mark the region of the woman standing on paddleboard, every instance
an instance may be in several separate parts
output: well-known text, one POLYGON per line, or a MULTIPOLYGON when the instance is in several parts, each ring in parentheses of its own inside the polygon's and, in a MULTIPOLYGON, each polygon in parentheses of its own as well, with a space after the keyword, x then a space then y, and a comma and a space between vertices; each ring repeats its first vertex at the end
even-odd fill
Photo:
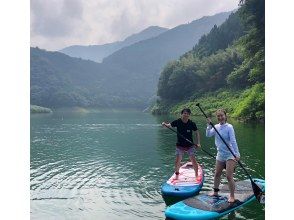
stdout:
POLYGON ((200 135, 198 129, 196 125, 193 121, 189 119, 191 113, 191 109, 186 108, 181 111, 181 118, 180 118, 176 120, 171 123, 162 122, 162 125, 168 127, 176 127, 178 132, 183 136, 190 141, 190 142, 187 141, 179 135, 177 135, 176 151, 175 154, 176 154, 175 169, 176 179, 178 178, 181 160, 184 153, 188 154, 193 166, 195 172, 196 180, 201 177, 199 176, 198 175, 198 166, 197 162, 195 158, 195 146, 191 143, 192 141, 193 144, 193 139, 192 135, 193 131, 195 131, 195 135, 197 142, 196 147, 201 147, 200 142, 200 135))
POLYGON ((206 131, 206 136, 209 137, 215 136, 215 143, 217 150, 216 165, 215 169, 214 182, 214 191, 211 195, 217 196, 218 194, 222 171, 224 169, 226 169, 226 175, 230 192, 230 196, 228 200, 231 203, 235 201, 234 193, 235 189, 235 183, 233 177, 234 171, 236 164, 236 160, 240 160, 240 155, 238 147, 235 136, 234 128, 231 124, 227 123, 227 118, 225 110, 219 108, 216 112, 216 116, 219 123, 215 125, 215 127, 230 147, 233 152, 236 156, 236 159, 231 153, 223 142, 219 136, 215 131, 210 124, 212 120, 209 118, 207 119, 208 123, 206 131))

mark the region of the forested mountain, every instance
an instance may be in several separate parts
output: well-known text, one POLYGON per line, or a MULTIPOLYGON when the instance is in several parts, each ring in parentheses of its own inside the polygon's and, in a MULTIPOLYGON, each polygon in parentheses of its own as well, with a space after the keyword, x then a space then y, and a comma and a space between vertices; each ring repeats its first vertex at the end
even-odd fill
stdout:
POLYGON ((158 85, 158 96, 160 97, 153 109, 153 113, 178 112, 182 107, 187 106, 192 108, 196 112, 195 102, 201 102, 205 108, 213 112, 218 108, 225 108, 231 116, 247 119, 264 119, 264 78, 265 74, 264 69, 264 0, 247 0, 241 2, 241 6, 239 10, 230 16, 226 22, 219 26, 214 26, 210 32, 202 37, 192 50, 184 54, 179 60, 173 61, 166 65, 161 73, 158 85))
POLYGON ((91 61, 78 58, 73 58, 62 53, 58 52, 51 52, 35 48, 31 48, 31 104, 47 107, 61 107, 80 106, 87 107, 91 106, 108 107, 138 107, 142 108, 148 106, 148 101, 145 97, 150 97, 150 92, 146 94, 146 90, 144 84, 146 80, 142 77, 139 79, 134 75, 120 68, 118 69, 114 66, 107 66, 91 61))
MULTIPOLYGON (((84 89, 94 86, 95 82, 99 85, 98 77, 96 77, 101 71, 100 65, 94 62, 70 57, 58 52, 49 52, 35 48, 31 48, 30 55, 31 53, 31 61, 30 65, 31 69, 31 104, 34 104, 48 107, 67 106, 87 106, 90 102, 89 89, 84 89)), ((102 78, 101 73, 99 78, 102 78)))
MULTIPOLYGON (((49 107, 80 106, 126 107, 136 107, 145 108, 150 104, 150 100, 155 96, 160 71, 167 61, 173 58, 178 58, 181 51, 186 52, 188 45, 194 46, 201 36, 209 31, 215 24, 219 24, 229 16, 230 12, 226 12, 212 16, 203 18, 167 31, 154 38, 141 41, 119 51, 113 56, 109 56, 104 63, 100 63, 71 57, 59 52, 50 52, 36 48, 31 48, 31 104, 49 107)), ((125 40, 130 41, 136 40, 138 36, 135 35, 125 40)))
POLYGON ((103 58, 104 58, 109 55, 122 48, 138 42, 144 40, 154 37, 155 37, 169 29, 156 26, 151 26, 136 34, 134 34, 126 38, 125 40, 101 45, 91 45, 87 46, 77 45, 70 46, 60 50, 59 52, 61 52, 70 56, 73 57, 81 58, 87 60, 91 60, 97 62, 102 62, 103 58))
POLYGON ((161 34, 156 37, 130 45, 119 50, 104 59, 102 63, 109 64, 115 64, 129 71, 133 71, 142 74, 154 74, 158 75, 164 65, 169 61, 177 58, 185 52, 191 49, 191 47, 197 43, 201 36, 209 32, 214 25, 219 25, 224 22, 231 13, 232 12, 224 12, 211 16, 206 16, 187 24, 180 25, 161 34))

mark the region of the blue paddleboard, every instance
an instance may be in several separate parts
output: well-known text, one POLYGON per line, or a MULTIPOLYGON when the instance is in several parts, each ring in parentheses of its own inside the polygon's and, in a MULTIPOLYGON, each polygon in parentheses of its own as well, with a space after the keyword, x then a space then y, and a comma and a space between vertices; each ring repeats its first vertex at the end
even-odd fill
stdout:
MULTIPOLYGON (((255 199, 250 180, 245 180, 236 182, 235 197, 236 201, 233 203, 228 203, 228 199, 229 193, 228 185, 222 185, 220 188, 219 196, 211 196, 207 194, 200 194, 196 196, 186 199, 171 206, 166 209, 165 213, 166 217, 178 220, 190 220, 195 219, 200 220, 213 219, 218 218, 227 214, 241 207, 255 199)), ((256 184, 264 191, 265 189, 265 181, 261 179, 253 179, 256 184)))
POLYGON ((171 175, 173 176, 161 186, 161 191, 163 196, 167 196, 186 197, 193 196, 199 193, 203 185, 204 177, 204 173, 202 168, 198 163, 198 178, 196 179, 194 170, 191 162, 186 163, 180 167, 179 172, 178 178, 177 179, 175 174, 171 175))

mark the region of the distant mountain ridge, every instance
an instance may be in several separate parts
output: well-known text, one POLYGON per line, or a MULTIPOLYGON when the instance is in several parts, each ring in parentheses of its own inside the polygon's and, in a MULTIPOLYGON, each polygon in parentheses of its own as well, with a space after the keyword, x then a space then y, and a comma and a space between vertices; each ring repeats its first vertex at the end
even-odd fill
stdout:
POLYGON ((155 96, 156 92, 155 93, 160 73, 164 65, 173 60, 178 59, 181 55, 190 50, 194 46, 196 45, 201 36, 208 33, 215 25, 221 25, 229 16, 233 12, 223 12, 212 16, 205 16, 189 23, 180 25, 161 34, 156 37, 135 43, 127 47, 125 47, 115 52, 103 60, 102 64, 109 65, 114 65, 119 68, 126 70, 126 71, 136 73, 137 77, 141 75, 140 79, 146 79, 145 86, 137 92, 143 91, 150 95, 149 97, 155 96))
POLYGON ((151 38, 155 37, 163 33, 168 30, 170 29, 166 28, 165 28, 157 26, 149 26, 149 27, 145 29, 138 33, 133 34, 128 37, 124 40, 122 42, 124 46, 128 46, 135 43, 151 38))
POLYGON ((82 58, 82 59, 95 61, 96 62, 102 62, 103 58, 122 48, 138 42, 144 40, 154 37, 155 37, 169 29, 157 26, 151 26, 138 33, 132 35, 126 38, 125 40, 101 45, 88 45, 90 46, 75 45, 64 48, 58 51, 63 53, 72 57, 82 58))
POLYGON ((123 48, 104 58, 103 63, 108 64, 114 63, 128 70, 137 72, 139 70, 143 72, 149 72, 151 71, 159 73, 163 65, 167 62, 177 58, 184 53, 188 51, 197 43, 201 36, 209 32, 214 25, 220 25, 227 19, 231 12, 224 12, 211 16, 205 16, 197 20, 195 20, 187 24, 183 24, 164 32, 156 37, 139 42, 123 48))
MULTIPOLYGON (((148 106, 151 100, 155 98, 159 76, 162 69, 169 61, 176 59, 196 45, 201 36, 208 33, 215 25, 219 25, 225 21, 231 12, 225 12, 211 16, 207 16, 187 24, 181 25, 166 31, 155 37, 140 41, 125 47, 117 51, 105 58, 103 62, 99 63, 71 57, 59 52, 50 52, 31 47, 31 104, 47 107, 80 106, 126 107, 135 107, 144 108, 148 106)), ((130 42, 138 40, 137 36, 134 35, 124 41, 130 42)))

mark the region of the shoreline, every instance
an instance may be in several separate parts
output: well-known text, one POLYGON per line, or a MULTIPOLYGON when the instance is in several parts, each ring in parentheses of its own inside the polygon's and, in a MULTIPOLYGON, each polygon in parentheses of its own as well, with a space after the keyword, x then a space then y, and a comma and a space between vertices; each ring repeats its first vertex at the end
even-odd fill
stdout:
POLYGON ((52 109, 40 106, 34 105, 30 105, 30 113, 32 114, 45 113, 49 114, 47 113, 53 113, 52 109))

